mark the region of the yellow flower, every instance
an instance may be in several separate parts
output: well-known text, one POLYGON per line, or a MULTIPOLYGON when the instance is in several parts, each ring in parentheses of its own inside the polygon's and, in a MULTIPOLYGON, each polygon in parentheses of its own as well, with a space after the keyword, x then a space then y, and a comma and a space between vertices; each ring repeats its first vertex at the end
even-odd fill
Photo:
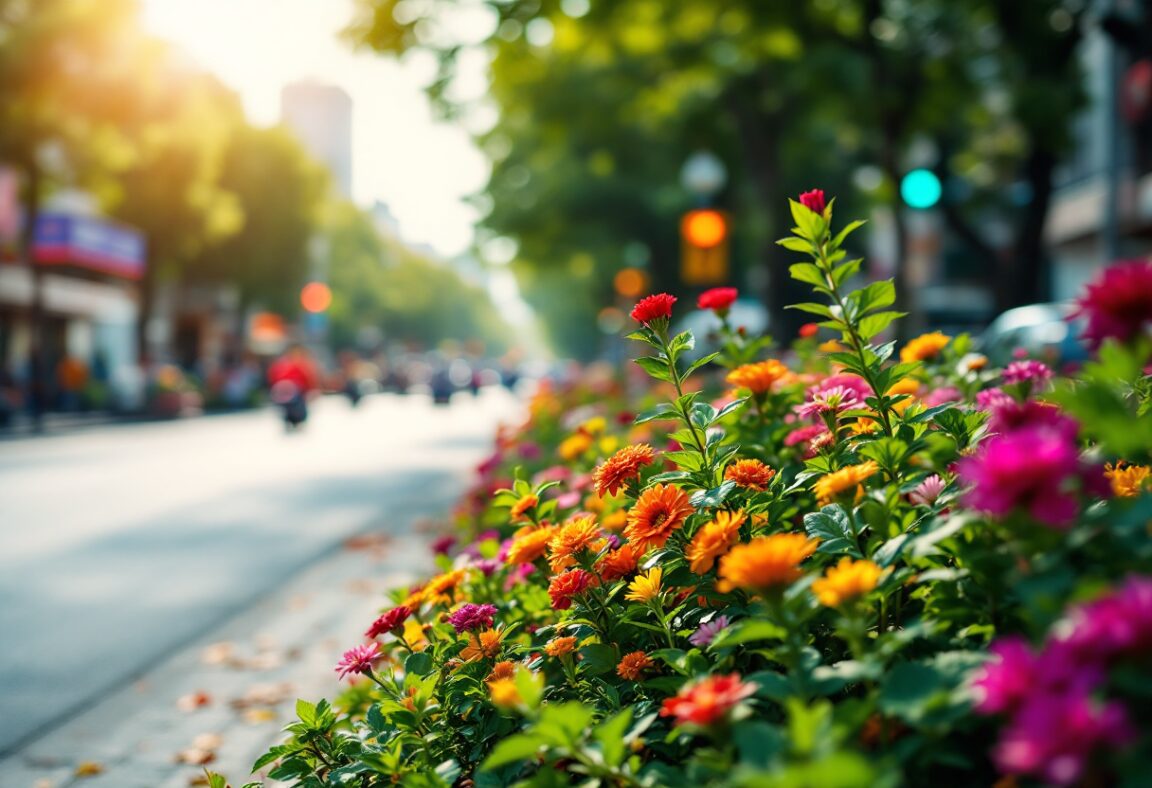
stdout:
POLYGON ((519 498, 511 508, 510 513, 511 522, 516 522, 525 518, 528 511, 535 508, 539 502, 538 496, 530 493, 519 498))
POLYGON ((838 606, 871 592, 876 586, 882 574, 881 568, 875 563, 869 560, 854 561, 844 556, 836 566, 829 568, 824 576, 813 583, 812 590, 822 604, 831 607, 838 606))
POLYGON ((1110 463, 1105 466, 1105 475, 1111 483, 1113 493, 1119 497, 1134 497, 1149 488, 1149 478, 1152 474, 1152 468, 1145 466, 1134 465, 1121 461, 1114 465, 1110 463))
POLYGON ((563 460, 570 461, 576 459, 585 453, 591 446, 593 441, 592 437, 585 433, 581 432, 577 432, 563 441, 557 450, 563 460))
POLYGON ((515 537, 507 553, 506 563, 511 566, 532 562, 543 555, 555 532, 555 526, 546 526, 532 529, 515 537))
POLYGON ((787 533, 753 539, 750 543, 737 545, 726 555, 720 559, 719 575, 721 579, 717 586, 720 591, 727 592, 737 588, 755 591, 759 591, 790 584, 803 575, 799 564, 814 552, 818 545, 818 540, 810 539, 803 534, 787 533))
POLYGON ((549 557, 549 566, 555 574, 560 572, 576 563, 574 555, 584 549, 602 547, 604 542, 594 516, 589 515, 570 520, 556 530, 548 543, 549 557))
POLYGON ((776 382, 792 375, 787 367, 779 361, 774 359, 770 359, 766 361, 743 365, 731 371, 726 377, 726 381, 732 385, 750 390, 754 394, 761 394, 769 391, 776 382))
POLYGON ((649 656, 643 651, 637 651, 625 655, 620 661, 616 669, 617 674, 622 678, 634 681, 639 679, 645 670, 651 667, 653 662, 649 656))
POLYGON ((628 517, 628 510, 624 509, 619 509, 603 517, 602 527, 607 530, 615 532, 621 530, 626 526, 628 517))
POLYGON ((403 637, 411 649, 415 651, 421 651, 426 647, 428 642, 424 632, 423 626, 414 619, 410 618, 404 623, 403 637))
POLYGON ((569 654, 575 649, 577 642, 577 638, 572 636, 553 638, 545 647, 545 653, 551 657, 560 657, 569 654))
POLYGON ((718 512, 715 519, 704 525, 697 531, 685 552, 685 557, 690 561, 690 570, 697 575, 704 575, 712 568, 717 558, 724 554, 734 544, 738 541, 740 528, 746 519, 744 513, 718 512))
POLYGON ((608 436, 601 438, 598 444, 598 451, 604 455, 610 455, 616 451, 620 446, 620 439, 616 436, 608 436))
POLYGON ((662 569, 658 567, 654 567, 647 572, 636 576, 628 586, 628 593, 625 597, 626 600, 647 603, 656 597, 661 593, 662 569))
POLYGON ((872 459, 860 464, 849 466, 823 476, 816 482, 813 489, 821 506, 829 503, 838 495, 843 492, 856 489, 879 470, 879 466, 872 459))
POLYGON ((489 682, 488 685, 491 701, 496 706, 503 708, 513 708, 522 704, 522 700, 516 682, 513 678, 503 678, 489 682))
POLYGON ((478 633, 472 633, 468 644, 460 653, 461 660, 470 661, 475 661, 483 658, 492 659, 498 655, 501 648, 502 630, 485 630, 478 633))
POLYGON ((901 349, 900 358, 902 362, 907 362, 928 360, 936 357, 950 341, 950 337, 940 332, 931 332, 911 340, 901 349))
POLYGON ((831 353, 842 352, 846 350, 846 347, 836 340, 828 340, 818 345, 817 349, 824 353, 831 353))
POLYGON ((606 428, 607 424, 606 419, 602 416, 595 416, 584 422, 582 426, 582 430, 594 436, 603 432, 606 428))
POLYGON ((887 396, 892 397, 904 394, 911 395, 896 403, 892 409, 897 413, 901 414, 916 401, 914 396, 920 391, 920 386, 919 382, 912 378, 904 378, 889 388, 886 393, 887 396))

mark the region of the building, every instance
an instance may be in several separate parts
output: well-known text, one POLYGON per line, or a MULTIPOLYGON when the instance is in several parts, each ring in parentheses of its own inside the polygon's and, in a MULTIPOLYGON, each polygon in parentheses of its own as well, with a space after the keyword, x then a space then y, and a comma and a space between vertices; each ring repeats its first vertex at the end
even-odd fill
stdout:
POLYGON ((313 81, 301 81, 284 86, 281 96, 281 121, 296 134, 308 151, 330 171, 334 188, 339 195, 347 199, 352 198, 352 99, 342 88, 313 81))

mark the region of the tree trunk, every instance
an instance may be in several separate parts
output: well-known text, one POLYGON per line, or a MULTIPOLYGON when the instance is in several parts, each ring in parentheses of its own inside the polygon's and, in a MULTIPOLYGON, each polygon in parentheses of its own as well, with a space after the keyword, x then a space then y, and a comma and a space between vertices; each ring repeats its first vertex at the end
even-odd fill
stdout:
POLYGON ((34 430, 39 433, 43 428, 43 416, 48 404, 48 371, 45 355, 44 338, 43 271, 35 256, 35 235, 39 217, 40 194, 42 186, 42 175, 33 155, 26 162, 25 173, 27 178, 24 208, 24 224, 21 231, 21 251, 30 276, 32 289, 29 307, 29 329, 27 399, 34 430))
POLYGON ((1006 276, 1002 286, 997 289, 999 311, 1014 307, 1047 300, 1050 296, 1050 274, 1044 242, 1044 230, 1051 202, 1054 172, 1057 165, 1057 158, 1052 152, 1035 146, 1024 163, 1024 177, 1031 190, 1031 197, 1020 223, 1014 246, 1013 264, 1001 269, 1006 276))

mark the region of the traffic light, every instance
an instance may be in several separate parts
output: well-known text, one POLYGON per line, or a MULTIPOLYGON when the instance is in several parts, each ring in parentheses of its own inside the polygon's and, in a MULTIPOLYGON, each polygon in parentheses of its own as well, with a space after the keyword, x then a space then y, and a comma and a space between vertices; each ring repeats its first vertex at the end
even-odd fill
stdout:
POLYGON ((712 209, 697 209, 684 214, 681 221, 682 254, 681 277, 684 284, 691 286, 701 286, 721 284, 728 280, 728 240, 729 230, 727 217, 722 212, 712 209))
POLYGON ((330 289, 324 282, 314 282, 307 283, 301 290, 300 299, 301 305, 305 311, 314 314, 323 313, 331 305, 332 294, 330 289))
POLYGON ((900 188, 901 197, 908 206, 915 209, 928 209, 938 204, 942 196, 942 185, 938 176, 930 170, 924 169, 916 169, 907 173, 901 181, 900 188))

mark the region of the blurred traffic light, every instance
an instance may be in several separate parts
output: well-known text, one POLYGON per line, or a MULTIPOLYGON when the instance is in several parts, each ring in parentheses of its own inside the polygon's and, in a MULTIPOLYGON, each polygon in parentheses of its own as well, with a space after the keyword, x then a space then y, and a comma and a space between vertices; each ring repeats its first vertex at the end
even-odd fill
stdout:
POLYGON ((686 285, 697 286, 721 284, 728 280, 728 219, 722 212, 712 209, 699 209, 690 211, 683 216, 681 222, 682 255, 681 278, 686 285))
POLYGON ((331 304, 332 296, 330 288, 324 282, 310 282, 301 289, 300 302, 304 310, 313 314, 325 312, 331 304))
POLYGON ((900 185, 900 191, 903 201, 910 207, 916 209, 928 209, 938 204, 942 196, 942 185, 938 176, 930 170, 924 169, 916 169, 907 173, 903 178, 900 185))

